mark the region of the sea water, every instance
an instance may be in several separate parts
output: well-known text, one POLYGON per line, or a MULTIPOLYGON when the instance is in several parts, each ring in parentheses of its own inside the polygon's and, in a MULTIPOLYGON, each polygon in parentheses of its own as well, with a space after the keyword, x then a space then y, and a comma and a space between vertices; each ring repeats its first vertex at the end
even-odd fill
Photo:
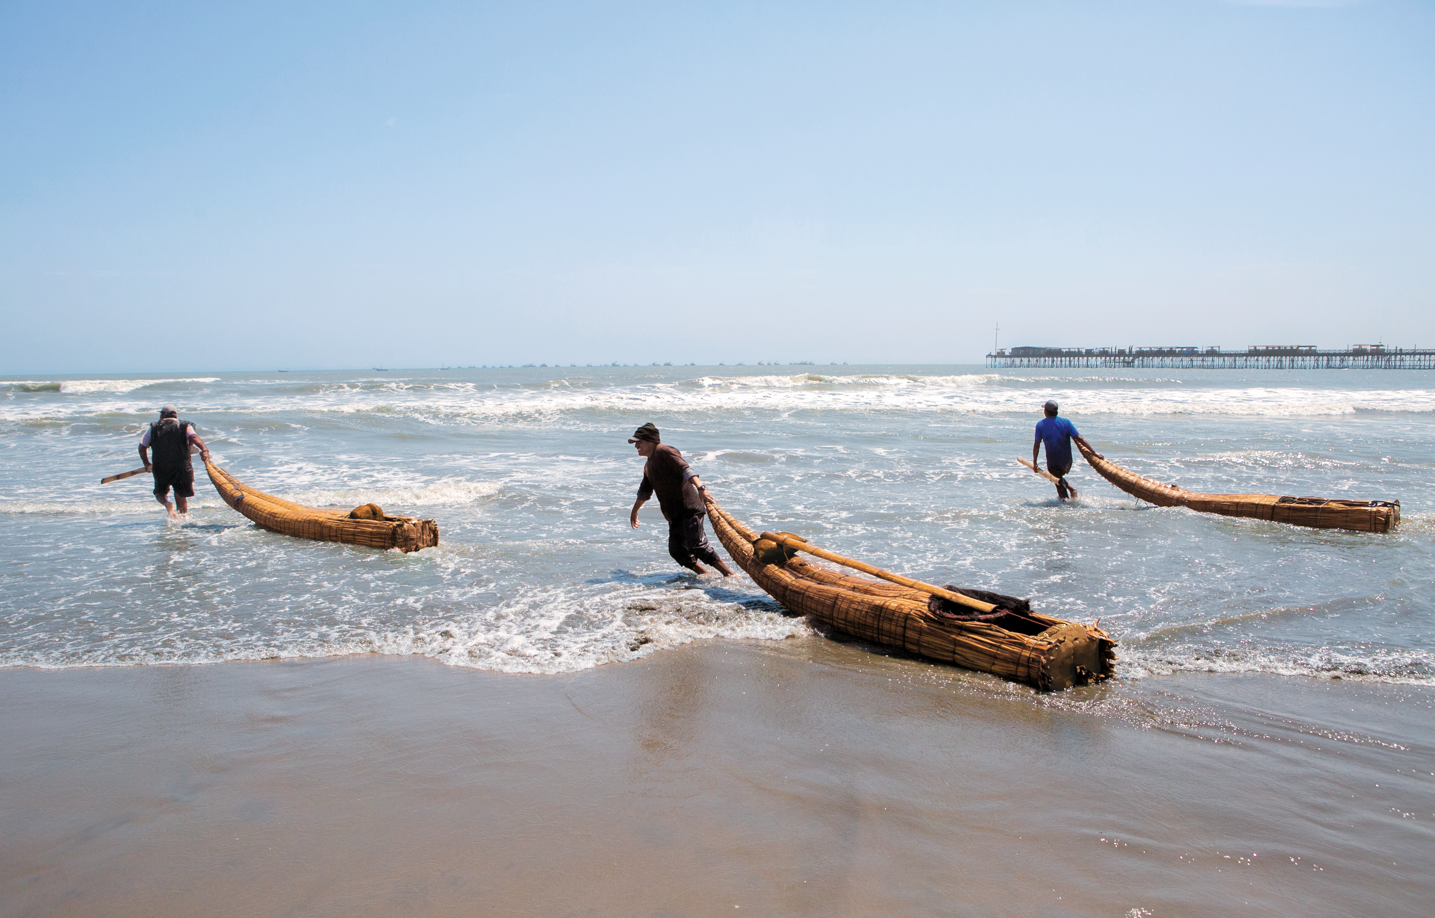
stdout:
POLYGON ((776 604, 745 576, 697 578, 667 558, 665 525, 654 501, 627 525, 643 463, 625 438, 650 421, 692 464, 719 503, 754 529, 791 530, 826 548, 909 576, 1029 597, 1041 612, 1101 625, 1119 640, 1119 678, 1134 680, 1193 670, 1428 684, 1435 682, 1435 498, 1435 373, 1411 371, 994 371, 978 367, 668 366, 35 377, 0 382, 0 666, 53 667, 190 663, 363 654, 423 655, 457 667, 524 673, 570 672, 651 655, 685 643, 725 638, 779 640, 817 627, 776 604), (168 524, 145 475, 102 486, 99 478, 138 466, 137 437, 166 402, 197 427, 219 464, 246 484, 307 505, 347 508, 373 500, 389 513, 436 518, 441 545, 412 555, 286 537, 261 530, 220 502, 200 467, 187 520, 168 524), (1022 467, 1047 398, 1109 459, 1140 474, 1199 491, 1401 500, 1403 522, 1387 535, 1311 529, 1152 507, 1116 490, 1078 460, 1071 476, 1081 500, 1062 504, 1049 484, 1022 467))

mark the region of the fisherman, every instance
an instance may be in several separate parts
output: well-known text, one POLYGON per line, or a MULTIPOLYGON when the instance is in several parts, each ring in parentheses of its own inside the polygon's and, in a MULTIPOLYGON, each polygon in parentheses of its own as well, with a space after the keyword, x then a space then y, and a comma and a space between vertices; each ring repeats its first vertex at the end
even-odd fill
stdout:
POLYGON ((725 576, 732 576, 732 571, 709 545, 705 532, 706 506, 703 495, 705 491, 700 479, 675 447, 661 444, 659 430, 650 422, 637 429, 628 441, 646 461, 642 481, 630 514, 631 528, 639 528, 638 511, 656 492, 661 510, 669 526, 668 552, 679 564, 701 575, 708 572, 700 562, 705 560, 725 576))
POLYGON ((1048 471, 1057 478, 1056 487, 1059 500, 1078 499, 1077 490, 1064 479, 1072 466, 1071 440, 1074 439, 1101 459, 1105 459, 1078 432, 1071 422, 1058 416, 1059 406, 1055 401, 1047 401, 1044 406, 1045 418, 1036 424, 1032 460, 1034 472, 1042 444, 1046 443, 1047 457, 1046 462, 1048 471))
POLYGON ((177 519, 176 506, 172 506, 168 496, 169 490, 173 487, 178 514, 187 514, 187 500, 194 495, 193 486, 194 475, 190 451, 191 442, 200 449, 202 458, 207 462, 211 453, 189 422, 179 420, 175 407, 167 405, 161 410, 159 423, 150 424, 141 436, 138 451, 145 469, 153 473, 155 499, 166 507, 170 520, 177 519), (153 448, 153 463, 148 454, 153 448))

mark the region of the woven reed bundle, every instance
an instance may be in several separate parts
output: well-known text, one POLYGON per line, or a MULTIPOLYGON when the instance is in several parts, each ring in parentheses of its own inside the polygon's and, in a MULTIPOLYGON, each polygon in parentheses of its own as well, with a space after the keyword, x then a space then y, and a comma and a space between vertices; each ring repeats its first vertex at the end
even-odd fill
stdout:
POLYGON ((242 484, 216 465, 206 462, 206 468, 211 481, 226 504, 263 528, 283 534, 321 541, 339 542, 383 549, 397 548, 404 553, 438 545, 438 529, 435 521, 391 516, 372 520, 350 519, 346 512, 319 509, 293 503, 242 484))
POLYGON ((801 557, 767 562, 758 559, 754 546, 759 536, 719 507, 709 495, 708 508, 714 531, 734 561, 761 587, 790 610, 817 619, 845 633, 929 659, 987 672, 1048 691, 1110 676, 1115 664, 1114 641, 1101 629, 1034 613, 1029 616, 1046 629, 1035 635, 1020 634, 990 623, 957 621, 932 613, 928 607, 930 592, 839 573, 801 557))
POLYGON ((1370 501, 1298 497, 1280 497, 1262 494, 1207 494, 1195 492, 1138 475, 1097 456, 1078 441, 1077 446, 1088 463, 1104 478, 1120 489, 1140 499, 1159 506, 1182 506, 1202 512, 1285 523, 1314 528, 1337 528, 1355 531, 1385 533, 1400 521, 1400 501, 1370 501))

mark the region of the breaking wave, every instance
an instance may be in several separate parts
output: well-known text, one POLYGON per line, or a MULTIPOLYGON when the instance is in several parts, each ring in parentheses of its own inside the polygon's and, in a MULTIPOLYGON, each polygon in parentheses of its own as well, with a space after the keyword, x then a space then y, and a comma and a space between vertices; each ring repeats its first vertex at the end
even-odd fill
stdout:
MULTIPOLYGON (((1033 414, 1033 399, 1057 398, 1067 416, 1140 418, 1195 417, 1341 418, 1356 415, 1435 415, 1435 389, 1381 389, 1254 386, 1220 387, 1118 380, 1095 386, 1088 380, 1052 379, 1050 387, 1035 388, 1031 379, 994 374, 908 375, 886 373, 833 375, 806 374, 701 376, 683 380, 638 380, 558 379, 501 385, 459 380, 366 380, 331 382, 252 380, 233 382, 221 405, 190 408, 188 414, 304 416, 392 415, 434 424, 545 423, 585 415, 637 412, 677 414, 713 411, 911 413, 974 417, 1033 414)), ((216 376, 151 380, 69 380, 58 384, 21 381, 6 383, 13 396, 0 406, 0 419, 13 421, 105 415, 149 416, 155 406, 124 398, 139 389, 166 384, 218 383, 216 376), (74 403, 62 397, 79 394, 91 397, 74 403), (22 389, 41 400, 14 397, 22 389)))

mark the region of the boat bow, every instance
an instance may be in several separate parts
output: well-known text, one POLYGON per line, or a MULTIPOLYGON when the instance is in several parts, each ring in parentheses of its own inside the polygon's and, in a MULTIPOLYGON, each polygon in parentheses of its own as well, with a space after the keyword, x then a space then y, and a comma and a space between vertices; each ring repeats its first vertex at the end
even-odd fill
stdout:
POLYGON ((1195 492, 1139 475, 1098 456, 1078 440, 1077 446, 1087 463, 1100 475, 1119 489, 1140 499, 1158 506, 1183 506, 1200 512, 1285 523, 1313 528, 1337 528, 1355 531, 1385 533, 1400 520, 1400 501, 1334 499, 1253 494, 1210 494, 1195 492))
POLYGON ((343 511, 314 508, 291 502, 243 484, 213 462, 205 462, 209 478, 226 504, 264 529, 296 537, 412 552, 438 544, 438 529, 435 521, 398 516, 386 516, 382 519, 352 519, 343 511))

